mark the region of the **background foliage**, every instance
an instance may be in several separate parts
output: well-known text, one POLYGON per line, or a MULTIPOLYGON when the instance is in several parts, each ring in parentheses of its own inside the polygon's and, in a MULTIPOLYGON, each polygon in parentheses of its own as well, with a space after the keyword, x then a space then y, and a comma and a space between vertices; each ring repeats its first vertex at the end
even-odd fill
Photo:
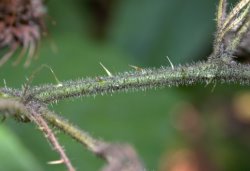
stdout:
MULTIPOLYGON (((111 72, 120 72, 131 69, 128 65, 135 65, 141 67, 159 67, 163 65, 169 65, 166 56, 176 65, 204 59, 210 54, 212 47, 213 34, 215 29, 215 15, 217 0, 206 1, 194 0, 187 1, 179 0, 142 0, 136 1, 130 0, 122 1, 108 0, 104 1, 92 0, 76 1, 47 1, 48 11, 47 19, 49 35, 42 41, 38 60, 34 61, 28 69, 24 69, 21 64, 17 67, 12 67, 10 62, 1 68, 0 75, 1 80, 5 79, 8 86, 20 87, 33 70, 43 64, 51 66, 60 80, 74 79, 79 77, 96 76, 105 74, 98 62, 102 62, 111 72)), ((250 99, 247 89, 236 86, 223 86, 217 85, 212 92, 213 85, 201 85, 190 88, 174 88, 154 90, 143 92, 132 92, 61 102, 50 107, 96 137, 100 137, 108 141, 119 142, 127 142, 134 145, 149 171, 154 170, 161 171, 188 168, 194 171, 197 165, 212 170, 250 170, 248 158, 250 150, 250 140, 248 134, 250 127, 250 114, 247 105, 250 99)), ((64 166, 49 166, 44 163, 58 158, 57 154, 51 150, 41 133, 30 124, 23 124, 9 119, 0 126, 0 170, 10 171, 17 170, 23 171, 62 170, 64 166)), ((103 163, 74 141, 62 134, 57 134, 75 166, 80 170, 98 170, 103 163)), ((53 77, 48 70, 44 70, 36 76, 33 84, 54 83, 53 77)))

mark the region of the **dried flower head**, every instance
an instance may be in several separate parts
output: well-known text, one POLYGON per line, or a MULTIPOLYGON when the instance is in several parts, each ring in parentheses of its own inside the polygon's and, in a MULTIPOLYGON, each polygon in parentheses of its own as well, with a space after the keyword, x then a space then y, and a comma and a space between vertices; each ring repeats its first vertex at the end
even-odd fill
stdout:
POLYGON ((41 33, 44 28, 43 20, 45 12, 45 8, 43 5, 42 0, 0 0, 0 49, 9 48, 7 52, 4 56, 0 58, 0 66, 7 62, 10 57, 14 54, 19 47, 23 48, 22 49, 17 59, 13 64, 18 64, 24 55, 27 53, 27 59, 25 63, 25 67, 29 65, 36 52, 41 36, 41 33))
POLYGON ((227 9, 227 0, 219 0, 219 3, 217 17, 217 32, 215 41, 214 46, 214 57, 219 56, 224 56, 221 54, 227 54, 232 57, 237 58, 243 56, 249 56, 250 49, 249 46, 250 40, 249 42, 250 14, 249 16, 250 10, 250 0, 240 0, 235 6, 228 14, 227 9))

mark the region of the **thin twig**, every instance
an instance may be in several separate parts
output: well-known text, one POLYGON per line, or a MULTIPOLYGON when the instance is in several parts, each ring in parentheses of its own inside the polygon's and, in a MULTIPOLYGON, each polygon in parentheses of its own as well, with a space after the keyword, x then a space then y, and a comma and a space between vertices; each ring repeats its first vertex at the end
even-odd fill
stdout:
POLYGON ((220 0, 219 2, 217 16, 217 29, 220 29, 222 27, 222 23, 223 24, 227 14, 227 0, 220 0))
POLYGON ((68 170, 69 171, 75 171, 74 167, 72 166, 71 162, 67 156, 63 148, 59 143, 56 137, 52 131, 49 127, 47 123, 42 117, 40 114, 31 109, 30 113, 31 113, 32 120, 38 125, 39 129, 43 132, 45 136, 49 141, 52 145, 55 150, 60 154, 61 158, 61 159, 55 162, 48 162, 52 164, 58 163, 56 164, 59 164, 64 163, 68 170))
POLYGON ((231 11, 228 15, 224 23, 223 24, 221 29, 224 30, 231 22, 238 14, 250 1, 250 0, 241 0, 231 11))
POLYGON ((52 112, 46 109, 42 109, 42 115, 50 124, 64 132, 80 143, 84 145, 94 154, 106 160, 107 164, 103 167, 102 171, 120 171, 124 170, 129 171, 146 171, 137 154, 133 147, 127 144, 114 144, 94 139, 94 138, 84 131, 79 129, 78 127, 74 126, 64 119, 52 112))
POLYGON ((80 143, 86 146, 90 151, 95 152, 100 143, 104 143, 97 140, 92 137, 86 132, 81 130, 77 127, 71 124, 67 121, 66 120, 47 109, 45 108, 44 108, 40 110, 43 117, 45 119, 52 125, 58 128, 62 131, 63 131, 74 139, 78 141, 80 143))

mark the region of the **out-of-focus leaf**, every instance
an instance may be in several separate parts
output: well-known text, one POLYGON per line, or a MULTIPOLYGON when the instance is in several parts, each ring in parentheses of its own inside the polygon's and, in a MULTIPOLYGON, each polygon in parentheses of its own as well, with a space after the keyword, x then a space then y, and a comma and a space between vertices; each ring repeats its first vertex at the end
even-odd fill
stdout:
POLYGON ((166 63, 164 57, 168 56, 176 63, 185 62, 201 56, 198 55, 205 55, 208 53, 211 46, 213 34, 214 16, 216 4, 216 0, 206 1, 194 0, 190 1, 176 0, 155 0, 157 1, 148 0, 138 1, 128 0, 121 3, 120 7, 117 11, 112 31, 110 34, 112 40, 120 47, 127 51, 139 60, 151 65, 158 64, 164 65, 166 63))
POLYGON ((34 156, 30 153, 28 149, 24 147, 16 136, 8 129, 4 126, 0 124, 0 170, 3 171, 41 171, 43 170, 39 164, 36 160, 34 156))

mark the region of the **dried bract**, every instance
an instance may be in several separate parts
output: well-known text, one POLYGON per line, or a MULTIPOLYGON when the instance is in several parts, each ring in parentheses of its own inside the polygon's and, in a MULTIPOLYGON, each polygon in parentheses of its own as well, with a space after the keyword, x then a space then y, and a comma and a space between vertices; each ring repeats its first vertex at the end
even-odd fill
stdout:
POLYGON ((231 57, 238 57, 248 53, 250 50, 248 45, 249 45, 249 33, 250 20, 249 16, 250 10, 250 0, 240 0, 231 11, 227 14, 227 0, 220 0, 219 3, 217 17, 217 31, 216 38, 214 44, 214 52, 213 57, 226 56, 231 57), (223 54, 227 54, 228 55, 223 55, 223 54))

